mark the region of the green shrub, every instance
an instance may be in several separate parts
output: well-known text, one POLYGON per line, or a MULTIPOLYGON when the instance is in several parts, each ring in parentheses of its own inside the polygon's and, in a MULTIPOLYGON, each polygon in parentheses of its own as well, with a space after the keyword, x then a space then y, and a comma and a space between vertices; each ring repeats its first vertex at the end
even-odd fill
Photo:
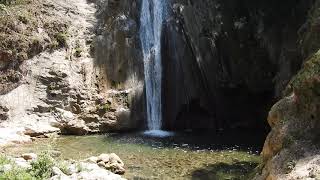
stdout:
POLYGON ((46 179, 50 177, 52 173, 52 169, 54 165, 54 161, 53 160, 48 154, 44 153, 44 154, 39 155, 38 160, 31 163, 31 167, 30 174, 34 177, 38 179, 46 179))
POLYGON ((77 47, 75 50, 75 54, 74 52, 75 57, 81 57, 81 54, 83 50, 81 49, 83 48, 77 47))
POLYGON ((0 174, 0 180, 36 180, 36 178, 31 175, 27 170, 17 167, 14 166, 10 171, 7 171, 2 174, 0 174))
POLYGON ((68 37, 66 33, 57 33, 55 37, 59 45, 59 47, 66 47, 67 45, 67 37, 68 37))
POLYGON ((10 164, 11 162, 8 158, 3 155, 0 155, 0 166, 7 165, 5 164, 10 164))

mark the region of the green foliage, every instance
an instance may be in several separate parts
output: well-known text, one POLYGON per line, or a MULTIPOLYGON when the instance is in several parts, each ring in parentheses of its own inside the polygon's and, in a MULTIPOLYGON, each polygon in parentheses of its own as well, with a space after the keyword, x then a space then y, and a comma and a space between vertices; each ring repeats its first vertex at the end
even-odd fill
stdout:
POLYGON ((9 164, 12 166, 12 169, 8 171, 1 173, 0 171, 0 180, 41 180, 50 178, 52 173, 52 168, 54 164, 53 159, 49 156, 46 154, 41 154, 36 161, 35 161, 31 163, 31 167, 30 169, 26 169, 18 167, 12 162, 4 156, 0 156, 0 167, 4 165, 9 164))
POLYGON ((16 2, 16 0, 0 0, 0 4, 4 4, 7 5, 12 4, 16 2))
POLYGON ((107 111, 110 111, 111 107, 112 106, 108 103, 107 103, 103 105, 102 104, 101 108, 107 111))
MULTIPOLYGON (((293 91, 294 91, 298 98, 299 104, 305 106, 302 108, 307 109, 311 109, 310 105, 319 103, 320 97, 320 49, 319 51, 309 58, 305 63, 302 69, 293 79, 290 83, 286 91, 286 94, 288 94, 293 91)), ((312 112, 309 113, 312 114, 312 112)))
POLYGON ((58 43, 59 47, 66 47, 67 45, 67 40, 68 36, 66 32, 59 32, 61 33, 57 33, 55 36, 56 39, 58 43))
POLYGON ((52 173, 52 169, 54 165, 54 162, 52 158, 46 153, 43 154, 42 154, 38 157, 37 161, 35 161, 31 163, 31 167, 30 174, 34 177, 38 179, 45 179, 50 177, 52 173))
POLYGON ((7 165, 5 164, 10 164, 11 162, 8 158, 3 155, 0 155, 0 166, 7 165))
POLYGON ((286 148, 290 147, 293 143, 294 145, 294 140, 295 142, 294 138, 295 137, 293 137, 289 135, 285 137, 283 141, 283 146, 286 148))
POLYGON ((69 174, 69 170, 68 166, 69 166, 68 162, 64 161, 63 161, 56 163, 56 166, 65 174, 69 174))
POLYGON ((10 171, 7 171, 2 174, 0 174, 0 180, 36 180, 36 178, 31 175, 27 170, 14 166, 13 167, 10 171))
POLYGON ((8 171, 4 172, 1 172, 1 169, 0 172, 0 180, 33 180, 36 178, 33 178, 31 174, 25 169, 18 167, 15 165, 14 165, 12 161, 3 155, 0 155, 0 170, 5 164, 6 165, 11 165, 12 167, 12 169, 8 171))
POLYGON ((110 112, 111 110, 111 104, 110 103, 106 103, 104 104, 100 104, 97 106, 97 110, 100 115, 104 115, 106 112, 110 112))
POLYGON ((0 3, 0 13, 2 11, 6 11, 6 6, 5 5, 0 3))
POLYGON ((87 170, 81 165, 82 164, 78 162, 76 165, 76 168, 78 172, 81 172, 87 170))
POLYGON ((320 1, 316 1, 311 9, 310 9, 307 21, 305 25, 301 28, 306 28, 304 33, 301 36, 301 46, 302 52, 305 57, 307 57, 316 52, 320 47, 320 40, 319 27, 318 20, 320 16, 320 1))
POLYGON ((57 49, 59 47, 59 43, 57 41, 53 41, 49 46, 49 49, 52 50, 57 49))
POLYGON ((83 48, 77 47, 75 50, 74 56, 75 55, 77 57, 81 57, 81 54, 83 50, 81 49, 83 48))
POLYGON ((0 0, 0 4, 8 5, 19 4, 24 2, 27 0, 0 0))

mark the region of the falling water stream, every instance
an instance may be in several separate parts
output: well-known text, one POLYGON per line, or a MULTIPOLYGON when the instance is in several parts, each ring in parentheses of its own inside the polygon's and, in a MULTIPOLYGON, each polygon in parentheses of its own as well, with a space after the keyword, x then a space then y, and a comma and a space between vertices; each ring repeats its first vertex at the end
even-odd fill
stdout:
POLYGON ((146 134, 154 136, 167 136, 172 133, 161 131, 162 123, 162 104, 161 100, 162 88, 162 74, 161 51, 161 42, 162 30, 163 22, 166 16, 165 10, 166 4, 166 0, 143 0, 142 4, 140 20, 141 24, 140 33, 140 37, 141 41, 144 60, 144 69, 145 79, 147 112, 148 130, 146 134))

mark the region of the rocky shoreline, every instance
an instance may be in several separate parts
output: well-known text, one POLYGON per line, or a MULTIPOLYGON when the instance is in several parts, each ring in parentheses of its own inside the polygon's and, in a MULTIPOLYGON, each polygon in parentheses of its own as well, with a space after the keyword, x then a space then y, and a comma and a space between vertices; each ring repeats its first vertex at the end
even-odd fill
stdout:
POLYGON ((47 154, 49 153, 39 155, 32 153, 26 153, 28 154, 23 154, 19 157, 12 157, 0 156, 0 178, 8 179, 15 179, 13 178, 24 179, 32 176, 36 176, 34 178, 46 179, 55 180, 75 180, 79 179, 94 180, 125 180, 119 175, 123 175, 125 173, 124 164, 120 158, 114 153, 108 154, 102 154, 97 157, 91 157, 85 160, 81 161, 71 161, 73 160, 66 161, 56 160, 47 154))

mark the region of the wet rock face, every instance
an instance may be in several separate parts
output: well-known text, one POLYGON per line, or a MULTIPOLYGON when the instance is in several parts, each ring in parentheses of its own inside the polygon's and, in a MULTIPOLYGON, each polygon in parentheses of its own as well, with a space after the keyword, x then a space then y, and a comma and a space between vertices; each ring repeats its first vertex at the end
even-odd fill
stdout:
MULTIPOLYGON (((98 2, 98 9, 97 16, 98 20, 97 27, 97 36, 95 40, 95 46, 94 48, 96 57, 95 62, 97 66, 101 68, 100 78, 105 81, 107 87, 127 87, 131 85, 128 81, 132 80, 133 81, 143 80, 143 61, 141 61, 141 54, 139 44, 139 29, 138 25, 139 21, 139 6, 137 0, 131 1, 126 0, 122 1, 106 1, 98 2)), ((103 87, 103 84, 99 85, 103 87)))
POLYGON ((101 92, 107 92, 111 89, 121 92, 128 91, 127 98, 128 98, 127 103, 130 112, 122 110, 115 115, 120 118, 122 122, 126 121, 127 126, 131 124, 132 128, 140 128, 145 124, 144 122, 146 118, 144 92, 144 76, 142 54, 140 46, 139 34, 140 0, 122 0, 120 1, 97 1, 98 10, 96 14, 98 20, 96 30, 96 36, 94 44, 95 66, 97 70, 98 87, 101 92), (130 118, 131 123, 127 123, 130 118))
POLYGON ((217 0, 192 1, 172 0, 171 6, 173 15, 167 20, 164 32, 163 46, 164 66, 165 114, 168 128, 185 128, 192 127, 200 123, 203 129, 208 126, 221 128, 233 126, 250 127, 263 127, 267 124, 263 123, 267 116, 267 111, 273 103, 274 99, 280 96, 282 91, 290 79, 298 70, 302 61, 298 41, 299 36, 298 32, 305 20, 311 1, 286 1, 282 2, 274 1, 256 1, 248 0, 239 2, 232 0, 223 1, 217 0), (202 120, 190 119, 188 124, 184 124, 186 117, 179 118, 180 114, 193 114, 203 116, 202 120), (239 117, 246 120, 242 122, 239 117))

